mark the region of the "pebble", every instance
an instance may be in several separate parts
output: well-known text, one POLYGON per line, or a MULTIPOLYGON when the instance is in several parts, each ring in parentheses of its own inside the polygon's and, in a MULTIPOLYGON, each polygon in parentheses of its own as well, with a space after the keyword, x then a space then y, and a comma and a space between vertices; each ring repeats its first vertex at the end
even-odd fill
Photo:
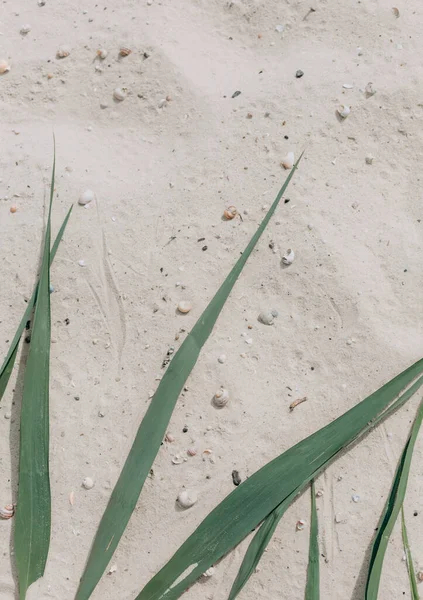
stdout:
POLYGON ((236 91, 232 94, 232 98, 235 98, 241 94, 241 91, 238 90, 236 91))
POLYGON ((93 479, 89 477, 85 477, 82 483, 82 487, 83 487, 87 490, 89 490, 93 488, 95 484, 94 483, 93 479))
POLYGON ((27 24, 26 24, 21 27, 20 32, 23 36, 24 35, 28 34, 31 30, 31 25, 27 24))
POLYGON ((218 362, 222 364, 226 361, 226 356, 227 355, 223 354, 218 357, 218 362))
POLYGON ((85 260, 82 259, 78 261, 79 266, 84 267, 86 266, 85 260))
POLYGON ((360 500, 360 496, 356 494, 352 495, 352 500, 354 503, 358 503, 360 500))
POLYGON ((304 529, 306 525, 306 521, 302 519, 301 519, 297 521, 296 526, 296 530, 299 531, 303 530, 304 529))
POLYGON ((248 344, 251 345, 253 342, 252 338, 248 338, 244 341, 248 344))
POLYGON ((112 574, 116 572, 117 570, 117 565, 112 565, 109 570, 108 573, 108 574, 112 574))
POLYGON ((258 316, 258 321, 265 325, 266 325, 270 326, 274 324, 274 317, 272 313, 273 312, 262 311, 258 316))
POLYGON ((10 412, 6 412, 4 416, 4 418, 8 420, 11 419, 11 414, 10 412))
POLYGON ((304 73, 301 69, 297 70, 295 76, 297 77, 295 78, 299 78, 303 77, 304 73))
POLYGON ((373 164, 374 157, 370 154, 366 156, 365 159, 366 164, 370 165, 373 164))
POLYGON ((100 108, 103 109, 109 108, 107 107, 109 106, 107 102, 101 102, 100 104, 100 108))
POLYGON ((239 486, 241 482, 242 481, 238 471, 237 470, 233 470, 232 473, 232 479, 233 483, 235 486, 239 486))
POLYGON ((282 33, 284 31, 285 27, 285 26, 281 24, 277 24, 279 25, 276 25, 275 29, 278 33, 282 33))

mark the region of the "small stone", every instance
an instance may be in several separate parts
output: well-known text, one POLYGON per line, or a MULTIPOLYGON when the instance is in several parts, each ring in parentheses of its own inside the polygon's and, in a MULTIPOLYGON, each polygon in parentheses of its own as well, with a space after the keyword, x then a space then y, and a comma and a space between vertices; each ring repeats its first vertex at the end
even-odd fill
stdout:
POLYGON ((366 164, 370 165, 373 164, 374 157, 370 154, 366 156, 365 159, 366 164))
POLYGON ((104 418, 105 417, 105 413, 104 412, 100 410, 99 412, 98 410, 98 415, 100 418, 104 418))
POLYGON ((109 570, 108 573, 108 574, 112 574, 116 572, 117 570, 117 565, 112 565, 109 570))
POLYGON ((247 338, 245 341, 247 344, 252 345, 253 341, 252 338, 247 338))
POLYGON ((101 102, 100 104, 100 108, 103 109, 107 109, 108 107, 108 103, 106 102, 101 102))
POLYGON ((11 412, 6 412, 4 416, 4 418, 8 420, 11 419, 11 412))
POLYGON ((299 78, 303 77, 304 73, 301 69, 297 70, 295 76, 297 77, 295 78, 299 78))
POLYGON ((265 325, 271 326, 274 322, 274 317, 272 313, 273 312, 262 311, 258 316, 258 321, 265 325))
POLYGON ((85 260, 82 259, 78 261, 79 266, 81 267, 85 267, 86 265, 85 260))
POLYGON ((281 24, 277 24, 279 25, 276 25, 275 29, 278 33, 282 33, 284 31, 285 27, 285 26, 281 24))
POLYGON ((358 503, 360 500, 360 496, 356 494, 352 495, 352 500, 354 503, 358 503))
POLYGON ((233 483, 235 486, 239 486, 241 482, 242 481, 238 471, 237 470, 233 470, 232 473, 232 477, 233 483))
POLYGON ((226 356, 227 355, 223 354, 218 357, 218 362, 222 364, 226 361, 226 356))
POLYGON ((241 94, 241 91, 238 90, 236 91, 232 94, 232 98, 235 98, 241 94))
POLYGON ((271 312, 272 316, 275 318, 277 318, 279 313, 278 312, 276 309, 272 309, 271 312))

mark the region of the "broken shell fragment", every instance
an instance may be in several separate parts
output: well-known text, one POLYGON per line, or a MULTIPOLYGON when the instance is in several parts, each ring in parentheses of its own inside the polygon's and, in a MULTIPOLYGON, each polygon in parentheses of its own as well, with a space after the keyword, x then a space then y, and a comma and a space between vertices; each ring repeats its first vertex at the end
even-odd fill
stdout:
POLYGON ((179 494, 177 498, 177 502, 180 507, 184 509, 187 509, 193 506, 198 500, 198 496, 196 492, 192 490, 182 490, 179 494))
POLYGON ((83 192, 82 192, 78 200, 78 203, 83 206, 87 205, 95 199, 95 194, 91 190, 87 189, 83 192))
POLYGON ((272 312, 262 311, 258 316, 258 321, 265 325, 271 326, 274 322, 274 316, 272 312))
POLYGON ((178 465, 183 463, 186 459, 185 459, 178 454, 174 455, 171 460, 172 464, 178 465))
POLYGON ((69 56, 71 51, 70 47, 65 45, 62 46, 61 45, 57 51, 56 56, 58 58, 65 58, 69 56))
POLYGON ((303 530, 304 529, 306 525, 306 521, 301 519, 297 521, 296 526, 296 530, 299 531, 303 530))
POLYGON ((28 34, 31 30, 31 25, 27 24, 26 24, 21 27, 20 32, 23 36, 24 35, 28 34))
POLYGON ((126 47, 121 47, 119 52, 120 56, 125 57, 125 56, 129 56, 132 52, 132 50, 126 47))
POLYGON ((203 574, 203 577, 207 578, 211 577, 215 574, 216 570, 214 567, 210 567, 210 568, 206 570, 203 574))
POLYGON ((341 105, 337 110, 338 114, 342 119, 346 119, 350 113, 351 111, 350 107, 346 105, 341 105))
POLYGON ((6 520, 11 518, 13 517, 15 512, 15 508, 13 504, 9 504, 0 509, 0 519, 6 520))
POLYGON ((225 354, 221 354, 218 358, 219 359, 217 359, 220 364, 221 364, 225 363, 226 359, 226 355, 225 354))
POLYGON ((89 477, 85 477, 83 480, 82 485, 86 490, 89 490, 93 488, 94 487, 94 483, 93 479, 89 477))
POLYGON ((293 263, 295 258, 295 254, 293 250, 292 249, 288 249, 286 253, 282 258, 282 263, 286 265, 289 265, 293 263))
POLYGON ((222 388, 217 391, 216 392, 213 398, 213 402, 216 407, 220 408, 225 407, 229 400, 229 391, 224 388, 222 388))
POLYGON ((226 209, 225 209, 223 214, 224 214, 225 219, 230 220, 237 216, 238 212, 235 206, 230 206, 226 209))
POLYGON ((295 161, 295 157, 293 152, 288 152, 284 159, 281 162, 281 166, 285 168, 286 169, 291 169, 293 166, 295 161))
POLYGON ((417 578, 419 582, 423 582, 423 571, 419 571, 417 574, 417 578))
POLYGON ((114 99, 118 101, 122 101, 126 99, 127 97, 127 89, 123 87, 124 88, 122 88, 118 87, 120 88, 115 88, 113 95, 114 99))
POLYGON ((370 82, 366 85, 365 89, 365 93, 366 97, 369 97, 373 96, 376 92, 377 91, 373 88, 373 84, 374 83, 370 82))
POLYGON ((178 304, 177 308, 180 313, 185 314, 186 314, 191 311, 192 307, 192 304, 188 301, 180 301, 178 304))
POLYGON ((187 454, 192 457, 196 455, 197 453, 197 448, 193 447, 191 447, 187 450, 187 454))
POLYGON ((321 498, 324 494, 323 490, 318 490, 316 493, 316 497, 320 498, 320 496, 321 498))
POLYGON ((0 60, 0 74, 4 74, 10 71, 10 66, 6 60, 0 60))
POLYGON ((174 436, 170 433, 167 433, 165 437, 165 441, 170 442, 168 443, 173 443, 175 440, 174 436))
POLYGON ((295 400, 291 403, 289 407, 291 413, 295 408, 295 407, 304 402, 307 401, 307 396, 302 397, 304 398, 300 398, 295 400))
POLYGON ((99 49, 96 54, 99 59, 103 60, 107 57, 108 53, 109 52, 105 49, 99 49))

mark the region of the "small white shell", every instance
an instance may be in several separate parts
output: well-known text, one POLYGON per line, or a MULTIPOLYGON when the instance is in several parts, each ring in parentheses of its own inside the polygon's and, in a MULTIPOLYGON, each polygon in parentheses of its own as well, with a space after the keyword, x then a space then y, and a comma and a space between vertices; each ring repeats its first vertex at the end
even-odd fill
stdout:
POLYGON ((191 311, 192 307, 192 304, 188 301, 180 301, 177 307, 179 312, 183 314, 185 314, 191 311))
POLYGON ((161 108, 165 107, 167 104, 167 100, 165 99, 161 99, 158 104, 158 107, 161 108))
POLYGON ((223 213, 226 220, 231 220, 235 217, 237 216, 238 212, 235 206, 229 206, 228 208, 224 210, 224 213, 223 213))
POLYGON ((71 51, 70 47, 65 45, 61 46, 60 46, 56 54, 57 58, 64 58, 69 56, 71 51))
POLYGON ((98 50, 97 51, 97 56, 102 60, 103 60, 107 57, 108 53, 109 52, 105 49, 100 49, 98 50))
POLYGON ((26 24, 21 27, 20 32, 23 36, 24 35, 28 34, 31 30, 32 28, 30 24, 26 24))
POLYGON ((354 503, 358 503, 360 500, 360 496, 358 494, 354 494, 353 496, 352 494, 352 500, 354 503))
POLYGON ((1 61, 0 59, 0 74, 4 74, 10 71, 10 66, 6 60, 2 59, 1 61))
POLYGON ((365 159, 366 164, 372 165, 371 164, 373 163, 374 157, 370 154, 366 156, 365 159))
POLYGON ((286 253, 282 258, 282 263, 286 265, 289 265, 293 263, 295 258, 295 254, 293 250, 292 249, 288 249, 286 253))
POLYGON ((282 166, 286 169, 290 169, 293 167, 295 160, 295 156, 293 152, 288 152, 284 159, 281 162, 281 166, 282 166))
POLYGON ((346 105, 341 105, 337 110, 339 116, 343 119, 347 118, 351 111, 350 107, 346 105))
POLYGON ((86 190, 82 192, 78 200, 78 203, 83 206, 87 205, 95 199, 95 195, 93 191, 86 189, 86 190))
POLYGON ((206 578, 212 577, 215 574, 216 570, 214 567, 211 567, 205 571, 202 576, 206 578))
POLYGON ((127 90, 126 88, 122 88, 118 87, 120 88, 115 88, 113 95, 114 99, 118 101, 122 101, 126 99, 127 97, 127 90))
POLYGON ((192 490, 182 490, 177 497, 177 501, 178 505, 182 508, 187 509, 193 506, 198 500, 198 496, 196 492, 192 490))
POLYGON ((258 321, 262 323, 263 324, 271 326, 274 322, 274 316, 272 312, 262 311, 258 316, 258 321))
POLYGON ((373 83, 371 82, 370 82, 366 85, 365 89, 365 93, 367 97, 371 97, 372 96, 376 93, 376 91, 373 87, 373 83))
POLYGON ((172 457, 171 462, 176 465, 182 464, 187 459, 185 459, 178 454, 176 454, 176 455, 172 457))
POLYGON ((225 388, 221 388, 214 394, 213 401, 214 405, 219 408, 225 407, 229 400, 229 392, 225 388))
POLYGON ((220 364, 223 364, 226 360, 226 356, 227 355, 223 354, 219 356, 218 359, 217 359, 220 364))
POLYGON ((306 525, 306 521, 302 519, 301 519, 297 521, 296 526, 296 530, 299 531, 303 530, 304 529, 306 525))
POLYGON ((89 490, 93 488, 95 484, 94 483, 93 479, 89 477, 85 477, 82 483, 82 486, 87 490, 89 490))
POLYGON ((0 519, 4 519, 5 520, 9 519, 13 517, 15 512, 15 508, 13 504, 9 504, 0 509, 0 519))

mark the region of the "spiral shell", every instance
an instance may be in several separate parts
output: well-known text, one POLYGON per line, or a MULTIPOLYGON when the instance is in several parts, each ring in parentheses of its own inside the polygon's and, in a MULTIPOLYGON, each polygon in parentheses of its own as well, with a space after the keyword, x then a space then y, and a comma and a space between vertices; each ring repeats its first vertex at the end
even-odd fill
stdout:
POLYGON ((350 107, 346 105, 341 105, 337 110, 339 116, 343 119, 347 118, 351 111, 350 107))
POLYGON ((230 206, 226 209, 225 209, 223 214, 224 214, 225 219, 230 220, 236 217, 238 213, 238 212, 235 206, 230 206))
POLYGON ((71 51, 70 47, 65 45, 61 45, 57 51, 56 56, 58 58, 65 58, 69 56, 71 51))
POLYGON ((10 71, 10 66, 6 60, 0 60, 0 74, 4 74, 10 71))
POLYGON ((118 101, 122 101, 126 99, 127 97, 127 88, 123 88, 115 88, 113 95, 114 99, 118 101))
POLYGON ((183 314, 185 314, 191 311, 192 307, 192 304, 188 301, 180 301, 177 307, 179 312, 183 314))
POLYGON ((120 56, 125 57, 125 56, 129 56, 132 52, 132 50, 126 47, 121 47, 119 51, 120 56))
POLYGON ((288 152, 284 159, 281 162, 281 166, 288 170, 292 168, 294 164, 295 160, 295 156, 293 152, 288 152))
POLYGON ((0 518, 5 520, 9 519, 13 517, 15 512, 15 507, 13 504, 9 504, 0 509, 0 518))
POLYGON ((214 393, 213 401, 214 405, 219 408, 225 407, 229 400, 229 392, 225 388, 221 388, 214 393))
POLYGON ((177 502, 180 507, 184 509, 187 509, 193 506, 198 500, 198 496, 196 492, 192 490, 182 490, 179 494, 177 498, 177 502))

